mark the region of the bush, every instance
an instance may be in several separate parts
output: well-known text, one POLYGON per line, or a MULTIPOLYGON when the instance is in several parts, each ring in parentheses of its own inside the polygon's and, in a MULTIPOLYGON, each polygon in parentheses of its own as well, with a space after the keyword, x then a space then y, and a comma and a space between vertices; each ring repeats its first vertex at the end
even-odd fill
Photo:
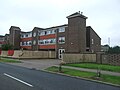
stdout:
POLYGON ((12 50, 13 49, 13 45, 9 44, 3 44, 1 48, 3 49, 1 50, 12 50))

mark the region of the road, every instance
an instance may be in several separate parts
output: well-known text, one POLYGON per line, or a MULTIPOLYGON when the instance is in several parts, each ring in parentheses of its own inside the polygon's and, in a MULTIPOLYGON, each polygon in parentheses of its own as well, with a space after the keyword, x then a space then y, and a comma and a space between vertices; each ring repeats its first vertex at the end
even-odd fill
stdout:
POLYGON ((109 85, 99 83, 85 80, 69 77, 61 75, 49 73, 43 71, 31 69, 26 68, 12 65, 7 64, 3 63, 0 63, 0 90, 104 90, 102 89, 107 90, 120 90, 120 87, 116 87, 109 85))

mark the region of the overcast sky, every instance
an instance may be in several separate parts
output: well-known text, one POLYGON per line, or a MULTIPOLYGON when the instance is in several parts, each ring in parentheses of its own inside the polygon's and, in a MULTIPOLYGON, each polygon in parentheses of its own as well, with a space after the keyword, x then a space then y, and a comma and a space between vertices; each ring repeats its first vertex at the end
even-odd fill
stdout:
POLYGON ((49 27, 66 24, 68 23, 67 20, 66 16, 67 16, 74 13, 79 11, 83 12, 84 15, 88 17, 87 22, 86 20, 87 26, 92 26, 92 27, 97 33, 101 38, 102 41, 100 42, 103 44, 108 44, 108 38, 110 38, 110 44, 111 46, 120 45, 120 4, 120 0, 0 0, 0 35, 3 35, 10 32, 9 31, 10 26, 17 26, 21 28, 23 32, 24 31, 30 31, 35 27, 47 28, 49 27))

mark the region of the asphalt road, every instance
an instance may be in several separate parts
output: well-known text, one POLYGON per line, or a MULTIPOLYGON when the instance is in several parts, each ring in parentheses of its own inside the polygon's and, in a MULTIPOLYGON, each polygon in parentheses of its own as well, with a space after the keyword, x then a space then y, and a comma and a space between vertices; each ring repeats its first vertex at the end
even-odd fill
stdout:
POLYGON ((85 80, 69 77, 56 74, 53 74, 41 71, 35 70, 33 70, 26 68, 10 65, 8 64, 0 63, 0 90, 120 90, 120 87, 117 87, 109 85, 99 83, 85 80))

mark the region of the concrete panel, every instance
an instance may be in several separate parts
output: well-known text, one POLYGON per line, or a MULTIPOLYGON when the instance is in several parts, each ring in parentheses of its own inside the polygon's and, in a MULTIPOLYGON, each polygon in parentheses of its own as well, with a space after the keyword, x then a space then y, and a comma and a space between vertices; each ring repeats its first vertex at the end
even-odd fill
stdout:
POLYGON ((63 61, 66 63, 74 63, 87 62, 96 62, 96 54, 69 54, 65 53, 64 55, 63 53, 63 61))

